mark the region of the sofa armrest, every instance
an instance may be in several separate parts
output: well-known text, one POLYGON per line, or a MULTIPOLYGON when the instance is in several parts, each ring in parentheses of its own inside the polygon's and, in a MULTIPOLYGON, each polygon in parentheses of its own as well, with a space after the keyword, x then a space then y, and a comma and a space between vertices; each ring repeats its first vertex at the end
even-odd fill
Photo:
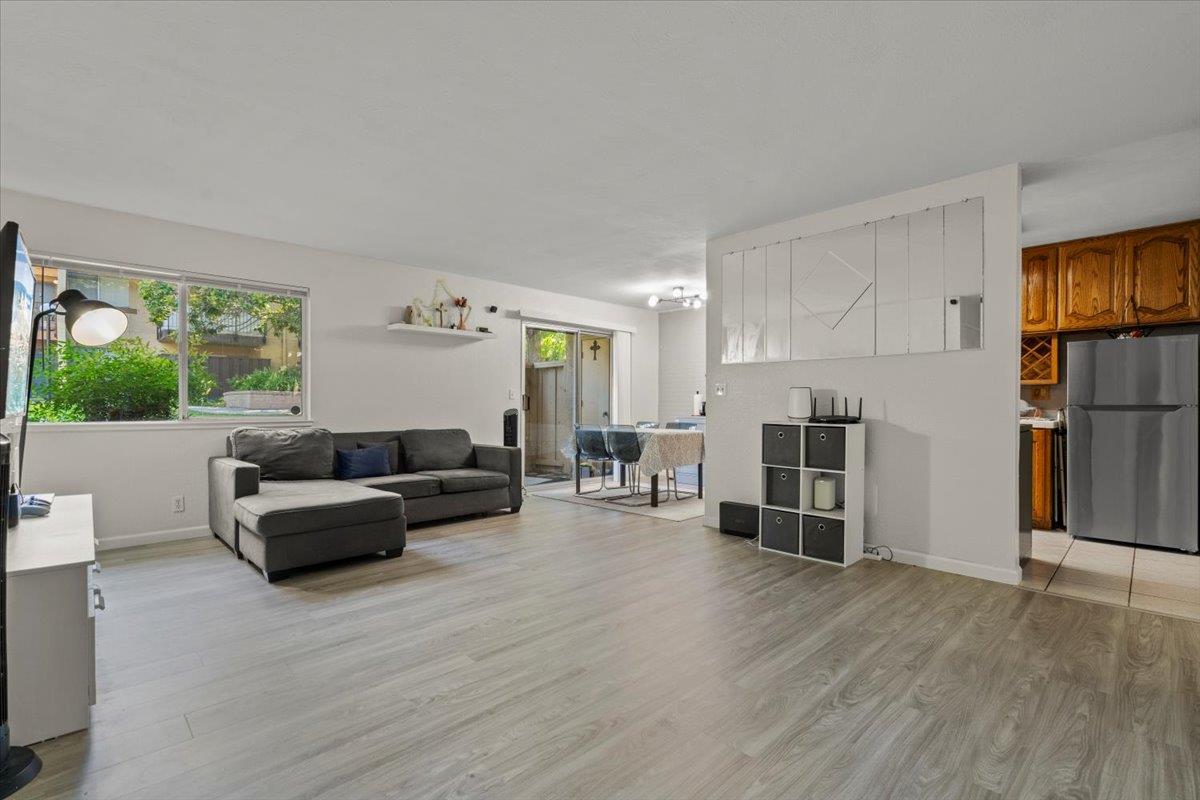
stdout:
POLYGON ((476 468, 502 472, 509 476, 509 487, 510 506, 513 511, 519 510, 523 501, 522 488, 522 456, 520 447, 512 447, 475 444, 474 449, 476 468))
POLYGON ((234 508, 234 501, 241 497, 257 494, 259 490, 260 469, 257 465, 229 457, 214 457, 209 459, 208 468, 209 498, 208 496, 210 529, 232 548, 236 548, 234 508))

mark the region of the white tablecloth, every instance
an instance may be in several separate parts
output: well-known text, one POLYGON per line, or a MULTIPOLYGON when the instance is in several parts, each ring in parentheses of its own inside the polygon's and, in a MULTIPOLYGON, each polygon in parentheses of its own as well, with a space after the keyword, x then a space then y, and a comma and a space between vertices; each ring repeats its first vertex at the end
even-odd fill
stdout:
POLYGON ((653 429, 638 430, 639 437, 642 447, 642 453, 639 463, 643 475, 649 476, 666 469, 701 463, 704 457, 704 433, 697 430, 653 429))

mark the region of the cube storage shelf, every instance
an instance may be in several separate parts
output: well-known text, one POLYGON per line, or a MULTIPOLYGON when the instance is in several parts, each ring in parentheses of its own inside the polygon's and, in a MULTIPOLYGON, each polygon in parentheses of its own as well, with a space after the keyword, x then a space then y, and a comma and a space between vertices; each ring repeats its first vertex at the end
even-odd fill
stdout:
POLYGON ((806 559, 846 567, 861 559, 863 544, 865 449, 865 424, 823 424, 790 421, 763 422, 762 436, 760 548, 806 559), (830 511, 813 507, 814 481, 821 476, 835 480, 837 506, 830 511))

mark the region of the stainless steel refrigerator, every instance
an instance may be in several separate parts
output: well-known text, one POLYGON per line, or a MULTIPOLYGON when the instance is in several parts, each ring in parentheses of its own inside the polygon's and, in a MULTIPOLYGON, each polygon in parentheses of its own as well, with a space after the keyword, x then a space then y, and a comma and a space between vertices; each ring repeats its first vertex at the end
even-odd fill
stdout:
POLYGON ((1068 343, 1067 352, 1067 532, 1073 535, 1196 552, 1200 547, 1198 515, 1198 418, 1200 335, 1185 335, 1068 343))

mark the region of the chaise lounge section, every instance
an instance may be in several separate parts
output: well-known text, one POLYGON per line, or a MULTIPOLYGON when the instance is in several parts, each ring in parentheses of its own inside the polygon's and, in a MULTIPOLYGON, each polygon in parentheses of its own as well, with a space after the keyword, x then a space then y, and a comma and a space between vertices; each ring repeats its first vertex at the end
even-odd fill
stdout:
POLYGON ((507 509, 516 513, 522 504, 520 448, 473 444, 464 429, 334 433, 321 428, 295 429, 238 428, 226 440, 226 456, 209 459, 209 514, 211 531, 239 557, 252 562, 272 583, 297 568, 374 553, 394 558, 404 552, 407 524, 507 509), (383 447, 387 452, 387 473, 338 479, 338 461, 365 449, 383 447))

